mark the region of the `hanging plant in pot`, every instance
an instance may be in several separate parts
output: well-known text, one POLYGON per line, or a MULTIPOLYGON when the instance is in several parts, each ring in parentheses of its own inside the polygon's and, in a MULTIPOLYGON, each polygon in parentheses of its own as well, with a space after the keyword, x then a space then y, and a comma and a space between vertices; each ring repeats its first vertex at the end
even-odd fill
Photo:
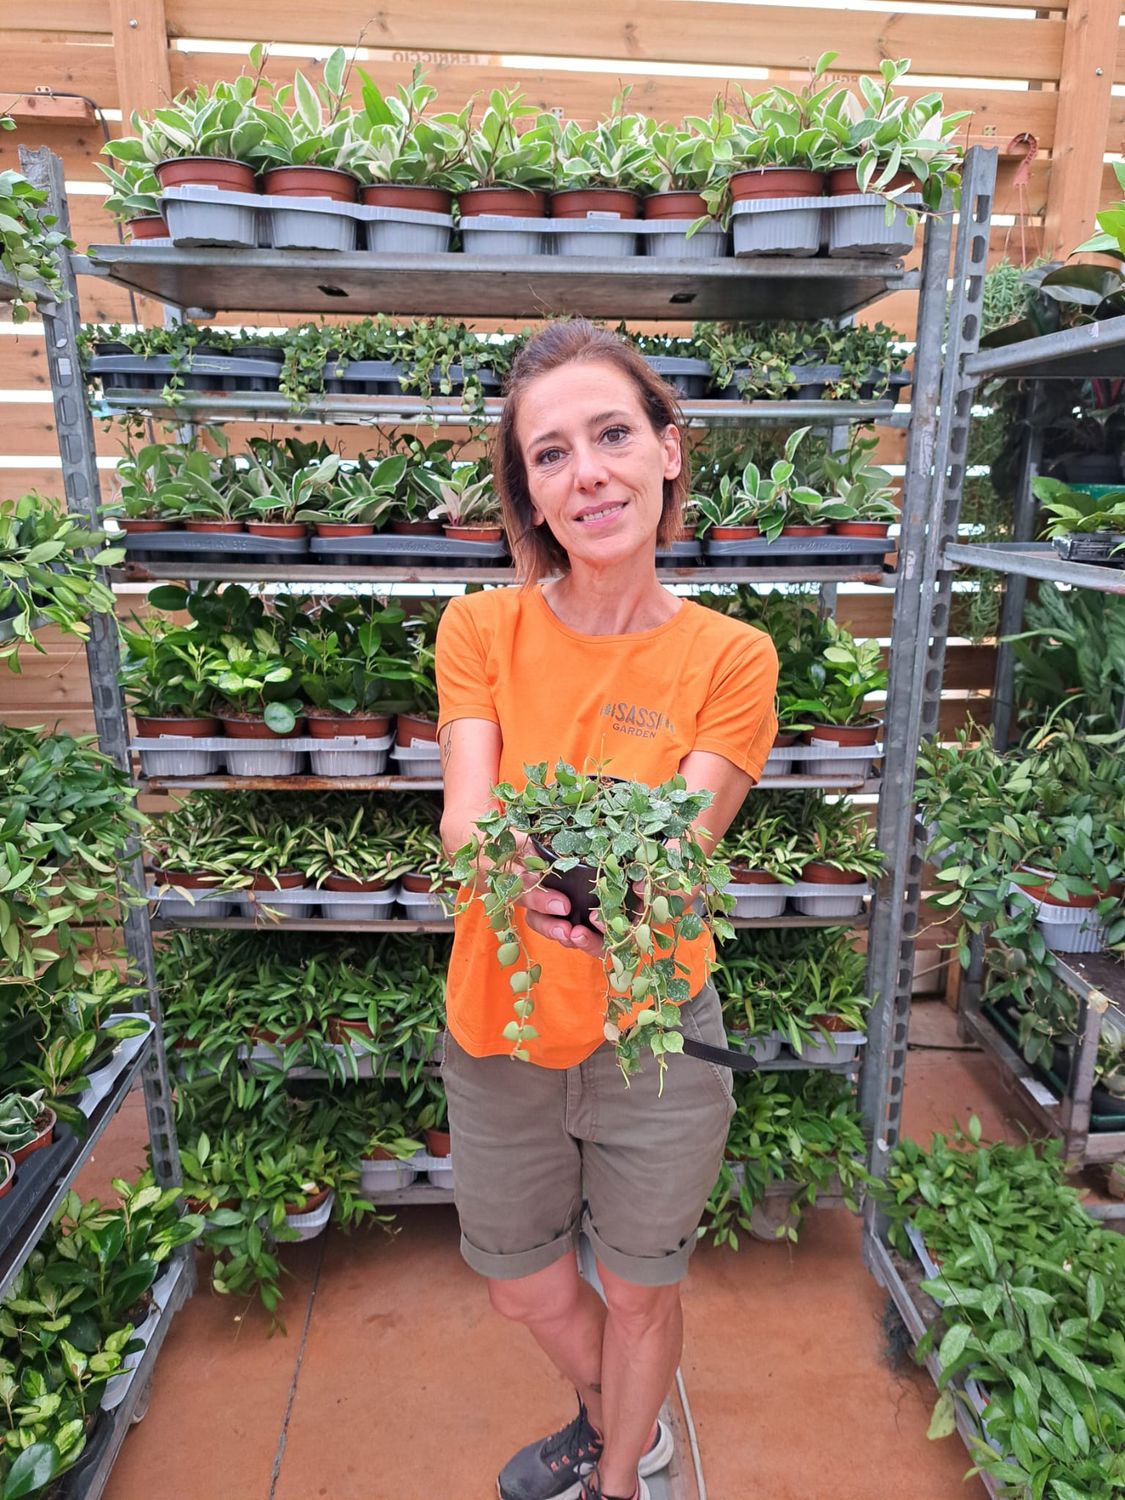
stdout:
POLYGON ((465 163, 466 140, 457 116, 426 113, 437 98, 437 91, 425 83, 421 65, 415 67, 410 84, 399 85, 392 94, 383 95, 372 78, 360 68, 363 110, 355 116, 354 129, 364 142, 364 153, 356 168, 365 184, 361 191, 361 200, 365 205, 447 214, 451 211, 453 193, 469 186, 472 177, 465 163))
MULTIPOLYGON (((528 954, 522 911, 517 904, 525 888, 519 865, 539 875, 541 884, 555 889, 579 872, 587 882, 604 928, 605 1032, 627 1077, 646 1049, 657 1057, 662 1076, 667 1053, 682 1050, 678 1005, 691 998, 674 956, 677 942, 701 936, 704 921, 692 908, 693 892, 700 890, 717 937, 729 937, 732 930, 722 916, 732 904, 724 892, 730 872, 722 861, 705 855, 692 827, 713 800, 709 791, 690 792, 679 775, 657 787, 583 774, 561 761, 549 775, 547 763, 527 768, 528 780, 521 789, 503 783, 493 789, 500 807, 477 822, 480 836, 456 852, 453 871, 462 885, 481 889, 467 900, 482 899, 497 940, 500 965, 517 970, 510 977, 516 1017, 503 1030, 515 1058, 528 1059, 527 1042, 539 1035, 531 1022, 541 970, 528 954), (536 853, 533 839, 550 857, 536 853)), ((588 920, 572 896, 571 920, 588 920)))
POLYGON ((502 511, 499 497, 495 490, 490 467, 486 460, 457 466, 448 479, 436 474, 433 481, 441 500, 428 512, 430 519, 442 520, 444 533, 449 540, 494 544, 503 539, 502 511), (483 465, 485 473, 479 473, 483 465))
POLYGON ((557 119, 525 101, 521 90, 493 90, 479 125, 472 127, 472 102, 458 118, 466 140, 466 162, 472 186, 457 195, 461 219, 484 214, 523 218, 544 218, 547 212, 546 190, 551 184, 553 145, 557 131, 557 119))

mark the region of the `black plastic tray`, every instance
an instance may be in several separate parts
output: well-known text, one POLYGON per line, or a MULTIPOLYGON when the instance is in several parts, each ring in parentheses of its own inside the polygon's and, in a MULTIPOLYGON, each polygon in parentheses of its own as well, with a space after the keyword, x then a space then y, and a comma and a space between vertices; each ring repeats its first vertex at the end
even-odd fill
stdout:
POLYGON ((1113 567, 1125 567, 1125 534, 1102 532, 1076 533, 1052 539, 1057 554, 1065 561, 1090 563, 1113 567))
POLYGON ((403 394, 399 378, 407 368, 403 362, 391 360, 345 360, 336 361, 329 360, 325 367, 324 390, 330 394, 403 394))
POLYGON ((308 556, 309 538, 278 538, 245 533, 192 533, 174 530, 128 534, 123 537, 127 557, 142 561, 192 559, 200 561, 252 560, 264 561, 308 556))
POLYGON ((330 558, 341 554, 378 560, 405 563, 476 562, 484 564, 507 562, 509 555, 505 543, 468 542, 433 536, 405 536, 393 534, 376 533, 372 535, 348 537, 313 537, 309 548, 314 556, 330 558))
POLYGON ((667 547, 658 547, 656 551, 656 561, 663 564, 680 565, 703 562, 703 546, 699 540, 676 540, 667 547))
POLYGON ((88 362, 89 373, 99 376, 104 390, 133 390, 159 393, 177 375, 184 389, 194 391, 249 392, 279 391, 281 362, 267 359, 195 354, 178 361, 169 356, 142 356, 130 355, 96 355, 88 362))
POLYGON ((874 565, 895 549, 895 542, 888 538, 874 538, 827 536, 823 537, 780 537, 774 542, 758 539, 723 541, 706 540, 706 554, 708 559, 748 558, 764 563, 796 558, 810 563, 820 560, 840 562, 853 560, 862 565, 874 565))
MULTIPOLYGON (((991 1005, 985 1003, 981 1008, 982 1014, 1012 1045, 1022 1058, 1017 1029, 991 1005)), ((1069 1083, 1056 1072, 1040 1063, 1030 1064, 1023 1059, 1027 1067, 1039 1078, 1050 1085, 1058 1098, 1063 1099, 1069 1096, 1069 1083)), ((1125 1131, 1125 1116, 1114 1114, 1099 1114, 1091 1112, 1090 1127, 1094 1131, 1125 1131)))
POLYGON ((56 1180, 67 1172, 80 1152, 81 1143, 69 1128, 60 1122, 55 1125, 55 1137, 51 1145, 34 1152, 17 1165, 14 1185, 9 1193, 0 1200, 0 1260, 23 1228, 28 1218, 56 1180))

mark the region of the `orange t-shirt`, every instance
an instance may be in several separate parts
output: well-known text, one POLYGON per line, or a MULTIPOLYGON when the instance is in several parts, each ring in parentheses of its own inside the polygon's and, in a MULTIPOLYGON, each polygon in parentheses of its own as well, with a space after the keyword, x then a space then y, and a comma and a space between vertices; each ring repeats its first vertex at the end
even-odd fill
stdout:
MULTIPOLYGON (((522 788, 525 764, 568 762, 580 771, 598 765, 610 774, 655 786, 672 776, 692 749, 714 752, 758 779, 777 731, 774 704, 778 669, 776 652, 767 634, 687 599, 672 618, 657 628, 622 635, 590 636, 573 631, 556 616, 537 586, 527 590, 504 586, 449 601, 437 637, 436 671, 441 725, 463 718, 488 719, 502 728, 499 780, 522 788)), ((519 907, 516 925, 533 961, 542 965, 532 1023, 540 1035, 528 1044, 531 1061, 554 1069, 576 1066, 604 1041, 605 977, 601 959, 563 946, 530 930, 519 907)), ((447 1021, 453 1036, 469 1054, 480 1057, 511 1051, 502 1029, 514 1016, 508 970, 501 968, 482 902, 476 899, 457 918, 447 986, 447 1021)), ((713 937, 707 929, 698 938, 678 944, 675 954, 694 995, 705 981, 714 952, 713 937)))

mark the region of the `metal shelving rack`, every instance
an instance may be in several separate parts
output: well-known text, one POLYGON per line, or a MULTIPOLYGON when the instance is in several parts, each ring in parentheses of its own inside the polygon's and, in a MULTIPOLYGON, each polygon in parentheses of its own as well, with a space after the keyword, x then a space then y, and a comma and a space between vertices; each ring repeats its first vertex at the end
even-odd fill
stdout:
MULTIPOLYGON (((160 1186, 179 1185, 181 1178, 147 913, 143 908, 125 907, 121 919, 127 951, 142 985, 136 1008, 151 1016, 154 1030, 90 1119, 88 1134, 49 1183, 23 1227, 0 1260, 0 1297, 24 1264, 94 1145, 114 1118, 137 1076, 142 1077, 153 1173, 160 1186)), ((85 517, 92 528, 100 528, 99 495, 92 429, 76 347, 80 323, 71 256, 59 254, 63 283, 69 297, 39 299, 68 510, 85 517)), ((82 1500, 97 1500, 129 1426, 145 1412, 155 1359, 172 1319, 194 1289, 194 1265, 188 1246, 174 1257, 178 1275, 147 1348, 134 1371, 124 1398, 109 1415, 109 1433, 99 1441, 99 1459, 82 1473, 82 1500)), ((129 771, 123 699, 117 683, 118 640, 113 616, 93 614, 86 649, 99 746, 122 770, 129 771)), ((21 168, 34 184, 48 189, 61 232, 70 233, 61 162, 47 151, 31 152, 20 148, 21 168)), ((126 855, 118 878, 140 889, 141 867, 139 848, 134 844, 126 855)), ((0 300, 11 289, 0 281, 0 300)))
MULTIPOLYGON (((957 531, 973 401, 978 384, 988 378, 1119 378, 1125 374, 1125 316, 995 349, 972 351, 965 330, 979 328, 980 296, 987 259, 988 214, 979 221, 984 240, 974 254, 971 232, 967 259, 959 249, 953 277, 949 326, 953 345, 943 373, 941 425, 946 432, 935 467, 935 523, 930 544, 937 565, 925 571, 933 591, 928 635, 919 638, 918 654, 922 736, 935 735, 953 582, 959 568, 987 568, 1007 576, 1000 621, 994 719, 998 747, 1008 744, 1013 708, 1013 651, 1002 639, 1021 629, 1027 579, 1034 578, 1118 594, 1125 593, 1125 569, 1064 561, 1050 545, 1033 542, 1035 502, 1031 487, 1040 457, 1041 437, 1032 421, 1017 488, 1012 543, 973 544, 958 541, 957 531)), ((1090 1132, 1091 1094, 1098 1034, 1105 1018, 1125 1031, 1125 971, 1102 956, 1054 955, 1056 976, 1079 1000, 1078 1035, 1066 1091, 1061 1100, 1034 1078, 1023 1057, 981 1010, 984 942, 976 940, 961 997, 962 1034, 978 1042, 999 1067, 1004 1080, 1047 1133, 1062 1138, 1068 1158, 1090 1162, 1113 1160, 1125 1151, 1125 1131, 1090 1132)), ((882 1238, 878 1214, 870 1212, 873 1232, 865 1238, 865 1258, 874 1275, 891 1295, 910 1333, 917 1340, 941 1310, 919 1287, 919 1268, 902 1261, 882 1238)), ((968 1447, 976 1428, 959 1402, 956 1422, 968 1447)), ((911 868, 921 874, 926 839, 916 828, 911 868)), ((1089 1209, 1094 1218, 1125 1218, 1124 1205, 1100 1205, 1089 1209)), ((917 922, 918 900, 915 878, 908 921, 917 922)), ((982 1472, 980 1478, 991 1496, 1001 1494, 996 1482, 982 1472)), ((925 1361, 936 1380, 941 1371, 933 1353, 925 1361)), ((966 218, 976 205, 968 196, 961 212, 966 218)))
MULTIPOLYGON (((66 273, 98 275, 199 318, 221 311, 366 314, 390 308, 398 315, 540 317, 569 312, 615 320, 846 318, 892 291, 920 292, 911 411, 862 403, 862 414, 840 403, 687 403, 689 418, 700 423, 819 421, 834 427, 860 418, 909 429, 900 533, 895 571, 832 565, 661 569, 665 582, 812 582, 826 587, 842 581, 881 582, 894 589, 891 660, 877 836, 887 864, 871 905, 868 983, 874 1002, 859 1094, 875 1172, 881 1172, 898 1134, 922 862, 913 834, 913 786, 918 740, 935 729, 949 599, 933 517, 944 514, 959 489, 970 383, 960 357, 975 352, 997 153, 974 148, 965 160, 948 350, 943 348, 954 215, 949 210, 927 222, 920 273, 884 260, 753 258, 690 262, 483 258, 454 254, 397 260, 364 255, 107 246, 70 258, 66 273)), ((83 400, 74 317, 55 332, 52 373, 71 500, 92 513, 97 502, 92 420, 83 400)), ((287 567, 189 564, 191 578, 254 578, 259 581, 504 582, 505 570, 287 567)), ((405 416, 410 406, 390 397, 327 398, 306 408, 307 418, 333 421, 405 416)), ((246 419, 266 412, 269 398, 187 396, 175 417, 246 419)), ((109 744, 124 758, 125 720, 114 674, 104 653, 94 677, 109 744)), ((878 1222, 870 1207, 865 1216, 865 1259, 879 1275, 878 1222)), ((149 914, 141 909, 131 938, 151 961, 149 914)), ((184 577, 185 564, 150 564, 131 577, 184 577)), ((60 164, 47 160, 39 169, 63 207, 60 164)), ((797 917, 762 926, 840 925, 797 917)), ((461 411, 439 410, 439 421, 464 421, 461 411)), ((410 1189, 385 1201, 422 1201, 410 1189)), ((315 919, 306 926, 331 931, 330 923, 315 919)))

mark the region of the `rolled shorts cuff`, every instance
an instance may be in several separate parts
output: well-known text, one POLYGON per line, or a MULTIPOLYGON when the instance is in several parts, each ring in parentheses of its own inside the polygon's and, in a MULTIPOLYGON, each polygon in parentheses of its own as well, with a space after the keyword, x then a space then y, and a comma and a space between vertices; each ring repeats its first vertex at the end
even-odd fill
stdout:
POLYGON ((629 1255, 610 1246, 599 1236, 592 1223, 588 1209, 584 1209, 581 1226, 599 1262, 615 1275, 633 1285, 653 1287, 677 1284, 687 1276, 690 1258, 694 1250, 698 1237, 695 1231, 685 1244, 673 1252, 656 1256, 629 1255))
POLYGON ((549 1267, 568 1253, 576 1250, 579 1225, 577 1220, 555 1239, 528 1250, 509 1253, 488 1252, 475 1245, 462 1233, 460 1244, 461 1255, 471 1269, 488 1278, 499 1280, 513 1280, 528 1276, 549 1267))

